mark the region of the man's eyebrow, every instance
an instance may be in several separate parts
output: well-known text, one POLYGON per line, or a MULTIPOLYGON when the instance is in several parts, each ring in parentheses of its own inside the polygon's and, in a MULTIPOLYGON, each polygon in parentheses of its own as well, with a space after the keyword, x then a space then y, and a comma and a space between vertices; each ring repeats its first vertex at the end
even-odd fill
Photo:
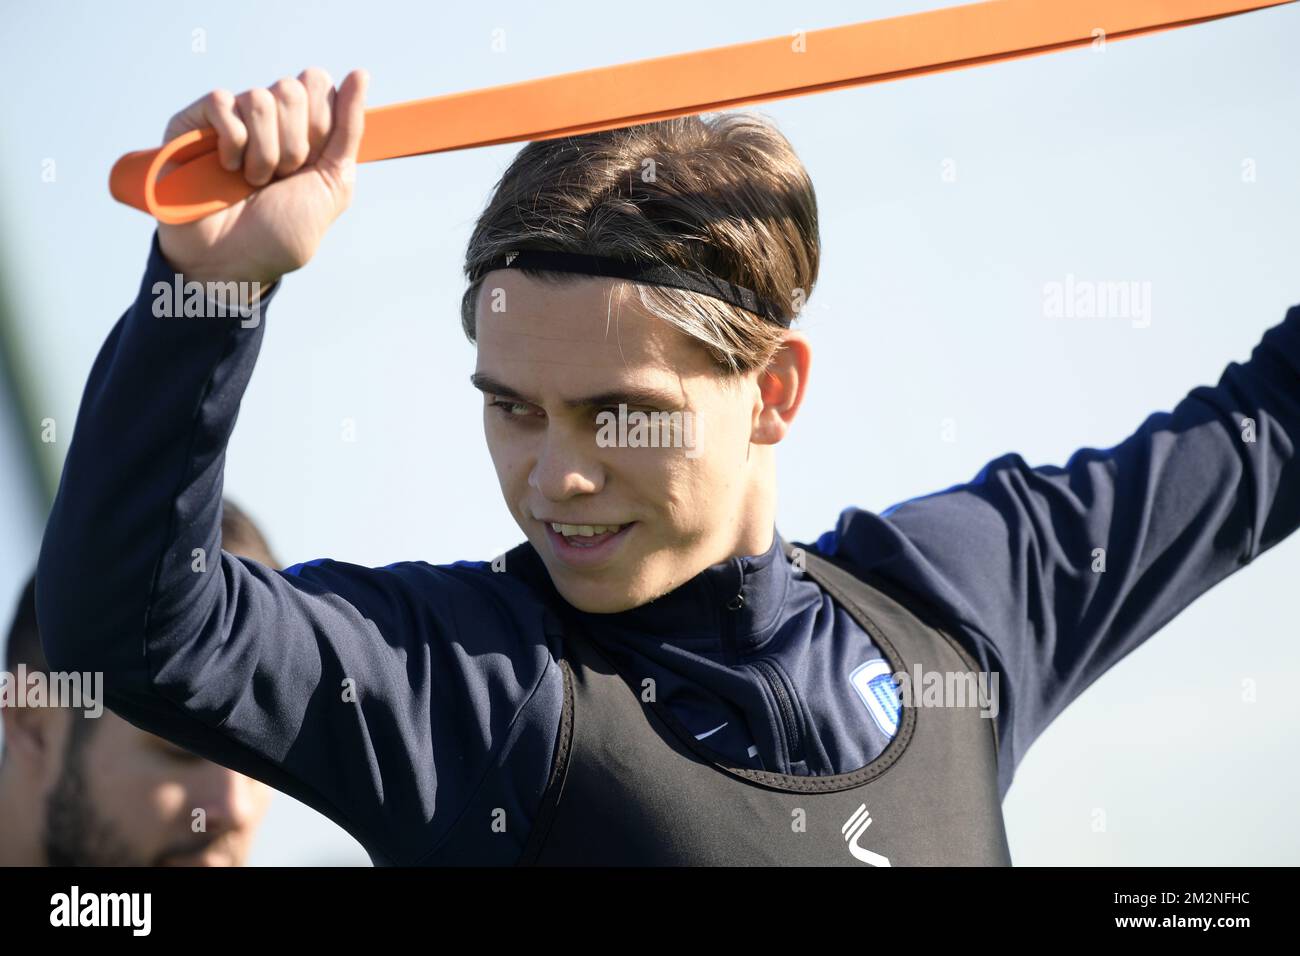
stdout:
MULTIPOLYGON (((565 400, 565 406, 571 408, 615 406, 620 404, 649 406, 663 408, 673 408, 682 404, 683 397, 675 392, 650 387, 626 386, 579 398, 565 400)), ((518 401, 536 405, 540 403, 484 373, 473 373, 470 378, 471 384, 481 391, 518 401)))
POLYGON ((471 385, 480 391, 493 394, 531 404, 538 404, 531 399, 512 388, 483 373, 475 373, 470 376, 471 385))

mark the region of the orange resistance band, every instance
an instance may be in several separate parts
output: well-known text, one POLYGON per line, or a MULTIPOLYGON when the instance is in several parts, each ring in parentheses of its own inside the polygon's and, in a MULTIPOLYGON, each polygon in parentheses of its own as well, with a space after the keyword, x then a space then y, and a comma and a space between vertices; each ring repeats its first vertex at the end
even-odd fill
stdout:
MULTIPOLYGON (((358 161, 366 162, 473 147, 572 135, 1017 58, 1165 30, 1283 4, 1296 0, 993 0, 640 61, 368 109, 358 161)), ((237 203, 254 191, 239 172, 228 172, 219 165, 214 129, 188 131, 161 147, 125 154, 112 168, 109 188, 116 199, 172 224, 193 221, 237 203), (167 162, 181 163, 160 182, 159 173, 167 162)))

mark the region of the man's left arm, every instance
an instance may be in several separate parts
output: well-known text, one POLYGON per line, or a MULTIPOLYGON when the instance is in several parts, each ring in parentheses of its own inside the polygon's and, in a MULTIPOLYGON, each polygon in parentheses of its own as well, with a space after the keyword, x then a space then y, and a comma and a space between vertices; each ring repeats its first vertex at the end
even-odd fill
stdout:
POLYGON ((1003 769, 1004 789, 1024 752, 1056 715, 1102 674, 1209 589, 1300 527, 1300 305, 1261 338, 1247 363, 1229 363, 1216 386, 1196 386, 1169 412, 1152 413, 1134 434, 1112 449, 1078 449, 1064 466, 1030 466, 1014 452, 989 462, 973 481, 896 505, 878 516, 852 507, 841 514, 836 530, 821 537, 817 549, 882 576, 938 607, 986 668, 1001 672, 1003 769))

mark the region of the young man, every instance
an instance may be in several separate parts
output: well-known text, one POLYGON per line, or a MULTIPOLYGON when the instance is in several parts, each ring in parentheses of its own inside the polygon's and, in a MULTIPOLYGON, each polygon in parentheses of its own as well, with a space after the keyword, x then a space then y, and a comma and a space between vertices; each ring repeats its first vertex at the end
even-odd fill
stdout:
POLYGON ((810 344, 788 326, 817 280, 817 206, 807 174, 781 134, 745 114, 693 118, 528 144, 503 175, 469 242, 463 326, 478 347, 473 383, 484 393, 484 431, 506 503, 528 541, 492 563, 403 563, 376 569, 323 560, 281 572, 219 552, 224 450, 265 329, 268 289, 310 259, 329 225, 351 201, 366 75, 351 73, 336 92, 315 69, 267 89, 210 94, 173 118, 165 137, 203 125, 217 129, 221 161, 261 189, 246 201, 187 226, 159 226, 138 298, 114 328, 93 368, 43 547, 37 592, 45 644, 56 668, 104 670, 109 704, 141 726, 280 788, 336 819, 383 864, 644 863, 1001 864, 1009 861, 999 804, 1028 745, 1069 701, 1200 594, 1290 533, 1300 520, 1294 453, 1300 437, 1300 308, 1268 332, 1252 356, 1109 450, 1081 450, 1063 467, 1030 468, 1014 453, 992 461, 973 481, 875 513, 849 507, 817 544, 791 549, 776 532, 775 447, 791 429, 809 381, 810 344), (179 273, 188 281, 246 283, 261 312, 165 319, 153 307, 179 273), (955 700, 956 678, 979 678, 977 699, 955 700))
MULTIPOLYGON (((0 866, 241 866, 246 863, 258 828, 269 806, 272 792, 264 784, 183 750, 161 737, 138 729, 96 701, 97 715, 69 706, 16 706, 4 708, 4 750, 0 757, 0 866)), ((5 651, 7 674, 49 673, 37 630, 34 579, 25 588, 12 622, 5 651)), ((258 527, 239 509, 226 501, 222 528, 224 548, 270 566, 277 565, 258 527)))

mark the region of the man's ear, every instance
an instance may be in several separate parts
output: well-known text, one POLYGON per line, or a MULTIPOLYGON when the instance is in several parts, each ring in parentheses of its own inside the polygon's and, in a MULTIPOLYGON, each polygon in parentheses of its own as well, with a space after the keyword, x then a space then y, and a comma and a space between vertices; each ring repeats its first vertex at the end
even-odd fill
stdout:
POLYGON ((772 357, 765 369, 759 372, 757 382, 760 397, 751 434, 751 443, 773 445, 784 439, 802 403, 808 382, 811 364, 811 347, 804 335, 796 331, 788 331, 783 344, 772 357))
POLYGON ((69 715, 64 708, 21 706, 0 708, 0 715, 3 719, 5 759, 15 761, 26 772, 38 778, 57 777, 65 746, 69 715))

